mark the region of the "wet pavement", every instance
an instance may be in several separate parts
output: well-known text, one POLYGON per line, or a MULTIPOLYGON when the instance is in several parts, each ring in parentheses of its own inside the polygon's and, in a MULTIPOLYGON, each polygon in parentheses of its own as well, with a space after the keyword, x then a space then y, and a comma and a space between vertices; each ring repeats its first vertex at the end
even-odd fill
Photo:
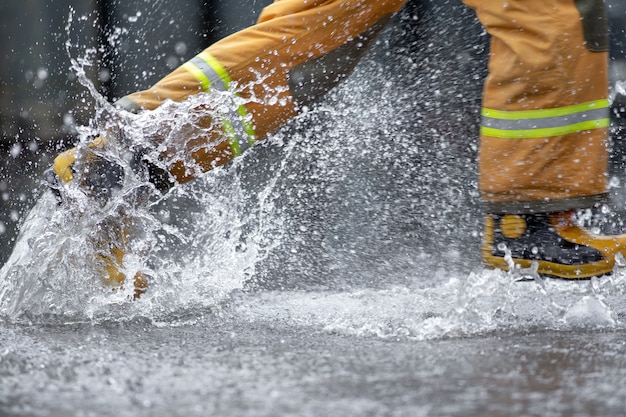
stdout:
POLYGON ((316 326, 295 325, 288 322, 259 320, 247 323, 211 317, 192 324, 157 326, 147 323, 115 323, 56 326, 2 326, 0 334, 0 415, 7 416, 202 416, 207 414, 229 416, 537 416, 621 416, 626 406, 626 395, 621 387, 626 381, 624 329, 607 329, 564 331, 529 328, 472 336, 418 341, 400 337, 385 338, 350 335, 326 331, 316 326))
MULTIPOLYGON (((0 416, 382 416, 623 416, 625 407, 626 274, 622 271, 609 278, 580 283, 542 282, 517 283, 505 273, 484 270, 479 261, 481 222, 476 183, 477 124, 485 38, 474 25, 477 42, 462 30, 443 40, 439 34, 442 16, 436 15, 418 33, 392 32, 364 62, 352 78, 316 110, 300 118, 230 166, 175 191, 153 210, 164 226, 157 233, 165 243, 155 250, 147 265, 155 272, 149 291, 137 301, 102 287, 85 257, 84 244, 90 231, 81 219, 55 214, 53 200, 40 199, 39 173, 49 164, 49 156, 32 166, 28 146, 4 154, 14 175, 2 178, 4 235, 2 251, 13 247, 15 225, 22 224, 26 237, 0 274, 0 416), (451 47, 472 44, 458 55, 436 54, 426 63, 413 59, 415 51, 427 50, 435 39, 451 47), (379 83, 391 69, 410 76, 379 83), (41 202, 30 221, 23 215, 37 199, 41 202), (52 216, 58 227, 45 229, 52 216)), ((625 205, 622 148, 615 146, 612 171, 613 226, 620 228, 625 205)))

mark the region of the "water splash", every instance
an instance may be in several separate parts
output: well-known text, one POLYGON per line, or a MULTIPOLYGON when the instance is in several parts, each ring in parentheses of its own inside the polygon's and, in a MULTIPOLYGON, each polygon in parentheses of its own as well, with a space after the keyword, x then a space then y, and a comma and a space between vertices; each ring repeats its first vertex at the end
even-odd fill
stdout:
POLYGON ((180 148, 207 129, 193 109, 233 105, 228 93, 200 94, 182 103, 165 102, 158 110, 135 115, 112 108, 97 92, 83 70, 90 60, 72 60, 78 77, 99 103, 92 125, 79 130, 83 150, 94 135, 104 131, 125 139, 121 148, 112 141, 105 154, 124 168, 124 186, 103 206, 96 205, 71 184, 65 190, 71 205, 58 207, 46 192, 24 223, 21 236, 9 262, 0 270, 0 317, 6 320, 65 323, 75 321, 120 321, 146 318, 154 324, 167 325, 205 320, 270 321, 277 320, 322 331, 371 337, 425 340, 449 337, 463 337, 499 331, 621 327, 626 307, 623 302, 624 274, 619 271, 612 277, 590 282, 539 281, 521 282, 506 273, 483 270, 478 263, 481 221, 476 199, 475 144, 466 140, 477 135, 470 99, 444 109, 445 103, 432 104, 432 94, 424 85, 440 90, 441 71, 381 84, 391 65, 406 66, 408 61, 384 62, 368 61, 321 105, 307 112, 241 158, 163 196, 155 192, 141 175, 136 174, 122 149, 149 149, 147 157, 156 164, 164 147, 180 148), (93 261, 94 237, 102 224, 117 219, 120 209, 142 226, 136 253, 125 258, 126 274, 147 270, 153 278, 148 292, 134 303, 131 288, 115 291, 103 286, 93 261), (148 187, 150 204, 135 204, 132 196, 148 187), (152 138, 158 135, 162 146, 154 148, 152 138), (373 87, 383 89, 373 96, 373 87), (398 103, 410 104, 398 110, 398 103))
MULTIPOLYGON (((232 105, 232 93, 198 94, 181 103, 167 102, 157 110, 136 115, 115 108, 102 96, 87 75, 85 68, 92 66, 96 50, 87 50, 82 58, 73 58, 69 38, 74 16, 71 12, 67 24, 68 40, 66 46, 76 78, 89 92, 96 102, 96 110, 90 125, 78 128, 77 165, 84 163, 81 155, 96 155, 123 172, 118 189, 100 199, 89 197, 83 184, 83 170, 78 167, 73 181, 59 188, 62 203, 58 206, 50 191, 46 191, 25 220, 13 254, 0 271, 0 317, 13 321, 74 321, 131 320, 137 317, 159 318, 219 307, 230 292, 242 287, 279 235, 280 215, 273 209, 271 189, 255 189, 252 198, 236 174, 239 161, 234 162, 228 169, 218 169, 187 186, 178 186, 164 196, 149 183, 145 172, 136 170, 132 153, 141 150, 144 157, 163 168, 172 161, 158 158, 165 149, 190 149, 190 143, 213 129, 204 122, 218 118, 222 107, 232 105), (150 276, 150 289, 137 304, 132 301, 132 284, 113 290, 102 283, 102 267, 97 254, 110 246, 118 246, 127 238, 129 242, 123 271, 128 278, 140 271, 150 276), (104 138, 104 146, 92 147, 95 135, 104 138), (212 109, 199 112, 197 108, 212 109)), ((183 151, 172 154, 198 174, 202 170, 183 151)))
POLYGON ((241 288, 254 271, 255 265, 272 244, 265 237, 280 223, 274 212, 271 224, 264 218, 269 200, 261 199, 258 206, 253 206, 233 176, 225 170, 199 180, 191 186, 178 188, 149 207, 131 206, 123 199, 125 192, 135 186, 126 184, 120 194, 103 208, 71 188, 75 198, 59 206, 50 192, 45 193, 26 219, 13 254, 0 272, 0 316, 18 320, 52 319, 57 315, 60 321, 116 319, 125 320, 140 316, 162 319, 179 311, 217 308, 233 289, 241 288), (114 291, 101 283, 101 274, 94 259, 94 235, 100 234, 102 225, 123 221, 118 214, 121 210, 141 228, 141 238, 133 237, 135 246, 145 245, 149 250, 141 256, 132 254, 124 259, 126 276, 133 276, 136 270, 151 274, 150 290, 137 302, 132 302, 132 287, 114 291), (260 221, 252 226, 249 221, 255 217, 260 221), (218 195, 211 193, 213 187, 220 189, 218 195))
POLYGON ((382 289, 365 289, 337 292, 316 291, 268 292, 252 296, 241 294, 229 314, 233 320, 288 323, 295 326, 312 327, 325 332, 397 340, 428 340, 483 335, 497 333, 501 334, 532 331, 623 328, 624 303, 622 298, 626 273, 622 272, 615 279, 619 281, 618 288, 607 289, 613 280, 601 281, 603 289, 593 289, 597 285, 587 282, 569 282, 549 280, 541 284, 531 281, 514 281, 508 273, 500 271, 484 271, 457 278, 443 272, 434 276, 440 282, 424 288, 394 286, 382 289))

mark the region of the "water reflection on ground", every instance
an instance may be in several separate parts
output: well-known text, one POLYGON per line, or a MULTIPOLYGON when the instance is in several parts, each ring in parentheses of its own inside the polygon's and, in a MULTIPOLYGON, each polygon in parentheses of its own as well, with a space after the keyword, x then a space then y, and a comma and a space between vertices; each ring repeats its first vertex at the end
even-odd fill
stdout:
POLYGON ((621 388, 626 380, 624 329, 587 328, 564 331, 527 327, 468 336, 416 341, 405 337, 358 336, 324 329, 316 324, 270 319, 240 320, 208 314, 191 324, 157 326, 140 322, 48 326, 0 325, 0 414, 8 416, 157 416, 174 415, 197 416, 213 415, 234 416, 485 416, 517 415, 538 416, 590 415, 621 416, 626 405, 626 395, 621 388))

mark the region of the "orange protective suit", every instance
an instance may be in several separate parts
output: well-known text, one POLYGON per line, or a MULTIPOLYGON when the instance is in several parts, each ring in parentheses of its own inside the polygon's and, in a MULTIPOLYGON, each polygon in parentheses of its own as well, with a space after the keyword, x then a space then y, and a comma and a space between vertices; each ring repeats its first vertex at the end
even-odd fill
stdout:
MULTIPOLYGON (((473 9, 492 38, 489 71, 484 90, 480 162, 480 185, 487 212, 555 211, 590 206, 601 198, 606 188, 608 105, 607 57, 605 41, 608 35, 602 0, 463 0, 473 9)), ((191 143, 189 151, 204 171, 225 163, 296 115, 300 106, 312 103, 348 74, 391 16, 405 4, 406 0, 278 0, 265 8, 256 24, 216 43, 148 89, 123 98, 116 104, 131 110, 154 109, 167 99, 179 101, 199 92, 213 89, 230 90, 242 98, 241 104, 212 136, 198 139, 212 145, 202 148, 197 141, 191 143)), ((180 160, 171 166, 170 171, 181 182, 193 177, 180 160)))
MULTIPOLYGON (((256 141, 261 139, 298 114, 298 107, 313 103, 348 74, 392 16, 405 4, 405 0, 279 0, 264 9, 256 24, 214 44, 147 90, 135 93, 121 99, 117 104, 130 110, 154 109, 167 99, 181 101, 196 93, 213 89, 234 91, 244 102, 227 122, 223 131, 214 131, 212 137, 202 139, 213 143, 209 147, 191 152, 195 161, 204 171, 225 163, 256 141), (225 133, 229 140, 224 141, 225 133)), ((180 162, 171 167, 171 172, 180 183, 190 179, 193 174, 180 162)), ((191 142, 189 146, 196 150, 198 143, 191 142)))
POLYGON ((607 149, 609 117, 608 88, 608 30, 604 0, 463 0, 476 11, 479 19, 491 36, 489 73, 484 86, 481 135, 480 166, 480 187, 487 212, 513 213, 558 211, 592 206, 603 199, 606 188, 607 149))

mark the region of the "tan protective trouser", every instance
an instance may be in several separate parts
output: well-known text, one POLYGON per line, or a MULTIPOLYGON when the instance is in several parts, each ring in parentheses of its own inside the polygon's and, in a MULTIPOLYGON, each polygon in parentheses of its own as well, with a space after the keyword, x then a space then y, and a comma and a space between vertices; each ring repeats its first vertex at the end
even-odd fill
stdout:
POLYGON ((473 9, 491 37, 489 73, 484 86, 479 169, 481 192, 488 212, 535 212, 557 211, 590 206, 599 201, 606 191, 607 145, 609 116, 607 96, 608 92, 608 39, 603 0, 463 0, 473 9), (587 11, 581 17, 579 9, 587 11))
MULTIPOLYGON (((117 105, 133 110, 157 108, 166 99, 181 101, 198 92, 214 89, 230 89, 235 91, 243 103, 233 114, 242 119, 227 121, 228 140, 224 140, 225 131, 214 130, 211 137, 199 138, 188 143, 189 150, 197 164, 205 171, 225 163, 254 141, 262 139, 297 114, 299 107, 313 102, 336 83, 352 69, 371 41, 393 14, 405 4, 406 0, 278 0, 264 9, 256 24, 213 44, 191 61, 174 71, 148 90, 134 93, 120 100, 117 105), (208 146, 202 147, 203 140, 208 146)), ((191 179, 193 175, 180 160, 169 170, 181 182, 191 179)))
MULTIPOLYGON (((606 190, 607 141, 607 52, 591 52, 583 31, 583 22, 592 27, 596 14, 582 21, 576 3, 597 5, 603 0, 464 0, 474 10, 492 38, 488 77, 484 89, 480 161, 480 186, 487 210, 493 212, 554 211, 593 205, 606 190)), ((243 116, 240 128, 213 129, 211 136, 189 141, 187 150, 204 171, 227 162, 256 140, 260 140, 297 114, 299 106, 313 102, 353 68, 360 55, 388 18, 405 4, 406 0, 279 0, 263 10, 257 24, 218 42, 147 90, 123 98, 118 104, 131 109, 154 109, 167 99, 180 101, 201 91, 214 89, 234 89, 244 102, 233 117, 243 116)), ((179 161, 170 168, 179 181, 189 180, 194 175, 179 161)), ((172 155, 182 149, 171 149, 172 155)))

